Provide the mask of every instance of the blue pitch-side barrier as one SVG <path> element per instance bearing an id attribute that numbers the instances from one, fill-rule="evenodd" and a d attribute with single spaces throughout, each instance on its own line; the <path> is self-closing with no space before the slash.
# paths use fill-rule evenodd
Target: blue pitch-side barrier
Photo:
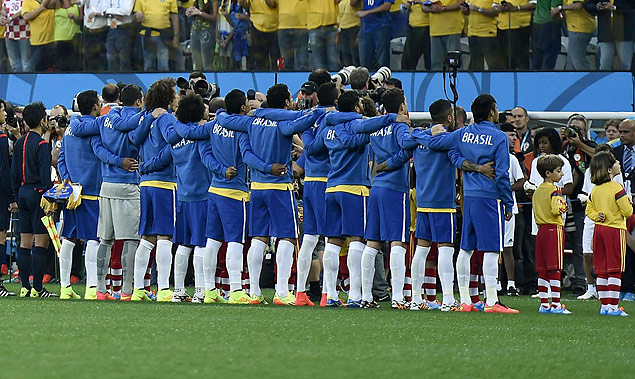
<path id="1" fill-rule="evenodd" d="M 473 73 L 461 72 L 458 77 L 459 104 L 468 109 L 472 99 L 482 93 L 490 93 L 496 97 L 500 111 L 518 105 L 534 111 L 633 111 L 634 95 L 633 74 L 626 72 L 548 72 L 544 73 L 526 72 L 499 72 Z M 166 76 L 187 76 L 187 73 L 138 73 L 134 74 L 118 73 L 85 74 L 0 74 L 0 97 L 19 105 L 25 105 L 32 101 L 42 101 L 48 109 L 58 103 L 70 106 L 74 95 L 82 90 L 93 89 L 100 91 L 106 82 L 121 82 L 140 85 L 145 91 L 153 81 Z M 308 73 L 285 73 L 261 72 L 255 73 L 235 72 L 207 73 L 209 81 L 219 83 L 223 95 L 235 87 L 245 90 L 252 88 L 263 92 L 277 81 L 287 84 L 294 93 L 307 78 Z M 443 78 L 441 73 L 411 72 L 397 72 L 392 75 L 402 81 L 411 111 L 426 111 L 430 103 L 439 98 L 445 97 L 443 90 Z"/>

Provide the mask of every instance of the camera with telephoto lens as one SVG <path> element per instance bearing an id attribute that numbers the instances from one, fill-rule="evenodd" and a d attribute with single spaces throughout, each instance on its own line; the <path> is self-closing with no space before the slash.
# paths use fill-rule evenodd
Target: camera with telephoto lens
<path id="1" fill-rule="evenodd" d="M 189 81 L 182 77 L 178 77 L 176 83 L 176 84 L 179 89 L 179 94 L 182 96 L 186 94 L 190 90 L 199 95 L 207 102 L 213 98 L 220 96 L 220 90 L 219 86 L 215 83 L 210 83 L 204 79 L 200 79 L 196 81 L 192 80 Z"/>
<path id="2" fill-rule="evenodd" d="M 62 115 L 56 115 L 52 120 L 56 123 L 57 127 L 62 128 L 66 128 L 68 125 L 68 120 L 66 116 Z"/>
<path id="3" fill-rule="evenodd" d="M 568 126 L 564 128 L 563 135 L 565 138 L 569 138 L 570 137 L 575 138 L 578 134 L 578 132 L 575 127 Z"/>
<path id="4" fill-rule="evenodd" d="M 461 67 L 461 52 L 459 51 L 449 51 L 446 58 L 445 62 L 445 66 L 450 69 L 457 70 Z"/>
<path id="5" fill-rule="evenodd" d="M 370 77 L 370 81 L 376 85 L 377 86 L 379 86 L 383 84 L 386 80 L 387 79 L 391 77 L 392 73 L 392 71 L 387 67 L 385 66 L 380 68 L 377 72 Z"/>
<path id="6" fill-rule="evenodd" d="M 312 108 L 312 99 L 310 98 L 302 98 L 297 101 L 297 104 L 296 109 L 299 110 L 303 110 Z"/>
<path id="7" fill-rule="evenodd" d="M 354 66 L 349 66 L 341 69 L 338 73 L 331 76 L 331 80 L 336 83 L 340 82 L 339 83 L 344 86 L 350 84 L 350 75 L 352 71 L 357 68 Z"/>

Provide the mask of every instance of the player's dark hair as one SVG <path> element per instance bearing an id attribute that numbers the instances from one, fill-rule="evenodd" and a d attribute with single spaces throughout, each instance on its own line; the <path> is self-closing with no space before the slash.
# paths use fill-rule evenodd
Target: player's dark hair
<path id="1" fill-rule="evenodd" d="M 331 82 L 331 77 L 328 71 L 322 68 L 317 68 L 319 69 L 314 69 L 310 74 L 308 78 L 308 81 L 312 81 L 318 85 L 318 87 L 326 83 Z"/>
<path id="2" fill-rule="evenodd" d="M 391 78 L 387 78 L 384 82 L 384 84 L 392 85 L 396 88 L 401 89 L 403 89 L 402 82 L 401 80 L 393 77 L 389 77 Z"/>
<path id="3" fill-rule="evenodd" d="M 23 115 L 23 119 L 29 127 L 29 128 L 33 129 L 38 127 L 42 120 L 43 120 L 47 117 L 46 109 L 42 102 L 35 102 L 27 105 L 24 109 L 22 113 Z M 94 92 L 96 97 L 96 91 L 91 91 Z"/>
<path id="4" fill-rule="evenodd" d="M 387 89 L 383 94 L 381 98 L 382 103 L 387 113 L 398 113 L 401 106 L 405 102 L 405 98 L 403 90 L 396 88 Z"/>
<path id="5" fill-rule="evenodd" d="M 334 106 L 337 99 L 339 95 L 339 91 L 336 84 L 330 81 L 319 86 L 317 93 L 319 104 L 322 106 Z"/>
<path id="6" fill-rule="evenodd" d="M 554 129 L 549 127 L 543 127 L 536 132 L 534 139 L 534 147 L 537 152 L 539 151 L 539 140 L 544 137 L 547 137 L 550 143 L 552 148 L 554 151 L 552 153 L 558 154 L 562 152 L 562 141 L 560 137 L 558 132 Z"/>
<path id="7" fill-rule="evenodd" d="M 203 72 L 199 71 L 193 71 L 189 76 L 189 80 L 196 79 L 196 78 L 200 78 L 206 80 L 206 76 Z"/>
<path id="8" fill-rule="evenodd" d="M 101 96 L 104 101 L 108 103 L 116 103 L 119 98 L 120 94 L 120 90 L 118 86 L 114 84 L 110 83 L 108 83 L 103 87 L 102 91 Z"/>
<path id="9" fill-rule="evenodd" d="M 347 91 L 342 93 L 338 99 L 338 110 L 342 112 L 356 112 L 355 107 L 359 105 L 359 98 L 358 94 L 354 91 Z"/>
<path id="10" fill-rule="evenodd" d="M 471 110 L 473 114 L 474 122 L 477 123 L 487 120 L 490 113 L 490 111 L 494 110 L 496 105 L 496 101 L 494 97 L 488 94 L 482 94 L 475 98 L 471 106 Z"/>
<path id="11" fill-rule="evenodd" d="M 82 92 L 77 95 L 77 103 L 79 110 L 82 115 L 88 115 L 91 113 L 94 106 L 99 103 L 99 98 L 97 92 L 93 90 L 87 90 Z"/>
<path id="12" fill-rule="evenodd" d="M 224 98 L 220 97 L 215 97 L 210 100 L 208 105 L 210 114 L 216 114 L 217 110 L 222 108 L 226 108 L 226 103 Z"/>
<path id="13" fill-rule="evenodd" d="M 615 156 L 611 153 L 607 151 L 602 151 L 593 156 L 590 163 L 591 177 L 591 182 L 596 185 L 599 185 L 611 181 L 610 175 L 608 171 L 615 164 L 616 160 Z"/>
<path id="14" fill-rule="evenodd" d="M 276 108 L 283 109 L 286 105 L 286 101 L 289 100 L 291 95 L 288 88 L 286 84 L 276 84 L 268 89 L 266 96 L 267 102 L 269 108 Z"/>
<path id="15" fill-rule="evenodd" d="M 204 116 L 205 110 L 205 106 L 203 100 L 200 95 L 190 93 L 180 98 L 177 109 L 176 114 L 177 119 L 181 122 L 185 124 L 193 122 L 199 122 Z"/>
<path id="16" fill-rule="evenodd" d="M 359 99 L 361 99 L 362 107 L 362 115 L 368 117 L 375 117 L 379 115 L 380 115 L 377 109 L 377 106 L 374 100 L 367 96 L 364 96 Z"/>
<path id="17" fill-rule="evenodd" d="M 457 106 L 456 109 L 456 115 L 457 119 L 459 119 L 463 120 L 464 123 L 467 122 L 467 114 L 464 108 L 460 106 Z"/>
<path id="18" fill-rule="evenodd" d="M 612 146 L 608 144 L 604 143 L 599 145 L 595 148 L 595 152 L 597 155 L 597 153 L 605 151 L 606 152 L 610 152 L 612 155 L 614 152 L 614 150 Z"/>
<path id="19" fill-rule="evenodd" d="M 155 81 L 150 87 L 144 99 L 145 106 L 147 110 L 151 111 L 157 108 L 163 108 L 167 110 L 175 98 L 176 94 L 175 88 L 176 82 L 173 78 L 166 78 Z"/>
<path id="20" fill-rule="evenodd" d="M 350 84 L 351 88 L 357 90 L 361 90 L 365 88 L 370 78 L 368 69 L 364 67 L 360 67 L 353 70 L 350 74 Z"/>
<path id="21" fill-rule="evenodd" d="M 246 96 L 243 91 L 238 89 L 234 89 L 228 93 L 225 97 L 226 110 L 228 114 L 239 114 L 241 111 L 241 107 L 245 105 L 246 101 Z"/>
<path id="22" fill-rule="evenodd" d="M 447 116 L 453 113 L 452 104 L 448 100 L 444 99 L 439 99 L 434 102 L 429 106 L 429 110 L 432 121 L 436 124 L 443 124 L 446 120 Z"/>
<path id="23" fill-rule="evenodd" d="M 134 84 L 130 84 L 125 86 L 121 91 L 120 100 L 124 106 L 133 106 L 137 100 L 141 100 L 143 97 L 142 91 L 140 87 Z"/>
<path id="24" fill-rule="evenodd" d="M 542 178 L 546 178 L 546 171 L 554 172 L 558 168 L 563 166 L 563 162 L 561 158 L 557 155 L 553 154 L 547 154 L 539 157 L 537 163 L 537 169 Z"/>

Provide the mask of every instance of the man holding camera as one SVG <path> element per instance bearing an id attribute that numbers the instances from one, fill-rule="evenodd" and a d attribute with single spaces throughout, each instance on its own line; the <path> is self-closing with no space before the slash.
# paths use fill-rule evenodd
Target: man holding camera
<path id="1" fill-rule="evenodd" d="M 362 11 L 358 11 L 356 14 L 361 20 L 361 31 L 359 37 L 359 45 L 360 65 L 369 68 L 373 68 L 390 65 L 390 47 L 391 27 L 390 6 L 395 3 L 395 0 L 350 0 L 351 6 L 355 6 L 361 1 L 363 1 Z"/>

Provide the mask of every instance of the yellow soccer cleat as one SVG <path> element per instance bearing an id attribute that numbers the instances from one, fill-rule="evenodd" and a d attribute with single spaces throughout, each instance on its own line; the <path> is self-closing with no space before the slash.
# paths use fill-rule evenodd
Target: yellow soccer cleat
<path id="1" fill-rule="evenodd" d="M 286 297 L 283 298 L 278 296 L 277 293 L 274 297 L 273 302 L 275 305 L 290 306 L 294 306 L 296 298 L 293 294 L 289 293 Z"/>
<path id="2" fill-rule="evenodd" d="M 204 301 L 205 304 L 218 303 L 220 304 L 227 303 L 227 300 L 226 300 L 221 296 L 220 295 L 216 289 L 212 289 L 214 290 L 205 290 L 205 294 Z"/>
<path id="3" fill-rule="evenodd" d="M 146 290 L 145 289 L 141 289 L 135 288 L 132 295 L 130 300 L 133 301 L 152 301 L 148 295 Z"/>
<path id="4" fill-rule="evenodd" d="M 157 298 L 157 302 L 171 302 L 173 296 L 173 292 L 168 288 L 169 289 L 160 290 L 158 291 Z"/>
<path id="5" fill-rule="evenodd" d="M 249 297 L 245 292 L 241 290 L 236 290 L 238 291 L 232 291 L 229 298 L 229 304 L 250 304 L 251 299 Z"/>
<path id="6" fill-rule="evenodd" d="M 268 303 L 265 299 L 263 295 L 258 296 L 254 294 L 250 296 L 250 304 L 255 305 L 260 305 L 258 304 L 264 305 L 268 305 Z"/>
<path id="7" fill-rule="evenodd" d="M 81 296 L 74 292 L 74 291 L 70 285 L 69 286 L 61 288 L 60 297 L 61 300 L 77 299 L 81 299 Z"/>
<path id="8" fill-rule="evenodd" d="M 84 297 L 85 300 L 97 300 L 97 294 L 96 287 L 86 287 Z"/>
<path id="9" fill-rule="evenodd" d="M 24 287 L 22 287 L 20 291 L 20 295 L 19 295 L 21 298 L 30 297 L 30 292 L 31 290 Z"/>

